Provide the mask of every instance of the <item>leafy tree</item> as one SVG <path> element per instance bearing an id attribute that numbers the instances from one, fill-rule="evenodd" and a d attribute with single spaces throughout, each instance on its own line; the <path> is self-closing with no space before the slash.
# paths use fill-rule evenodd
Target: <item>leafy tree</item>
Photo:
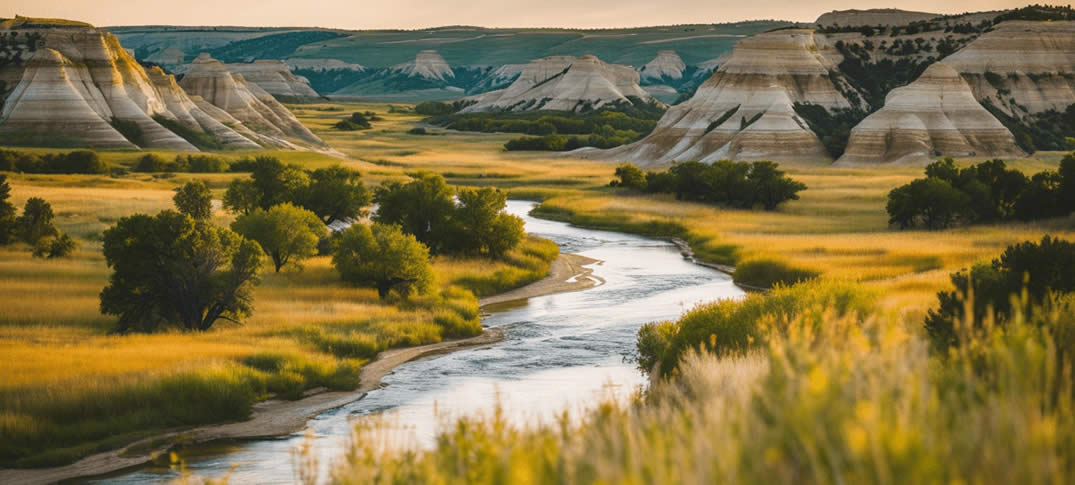
<path id="1" fill-rule="evenodd" d="M 16 223 L 20 237 L 23 241 L 31 245 L 35 245 L 40 239 L 51 236 L 56 236 L 58 231 L 53 224 L 54 214 L 50 204 L 41 198 L 34 197 L 28 199 L 24 207 L 22 215 L 17 218 Z"/>
<path id="2" fill-rule="evenodd" d="M 50 236 L 42 238 L 35 244 L 32 255 L 36 257 L 51 259 L 66 257 L 75 251 L 79 246 L 78 242 L 66 234 L 60 234 L 56 237 Z"/>
<path id="3" fill-rule="evenodd" d="M 272 157 L 256 157 L 251 174 L 251 180 L 234 179 L 229 186 L 224 199 L 225 207 L 237 213 L 248 213 L 259 207 L 263 209 L 268 209 L 275 205 L 285 202 L 293 202 L 298 194 L 309 185 L 309 177 L 298 165 L 285 165 L 279 159 Z"/>
<path id="4" fill-rule="evenodd" d="M 103 251 L 108 266 L 113 269 L 109 282 L 100 295 L 102 313 L 119 316 L 117 331 L 150 331 L 172 326 L 188 330 L 206 331 L 219 319 L 240 323 L 252 311 L 253 289 L 257 283 L 262 251 L 255 242 L 247 240 L 229 229 L 215 227 L 207 222 L 173 211 L 164 211 L 154 216 L 140 214 L 122 218 L 104 233 Z"/>
<path id="5" fill-rule="evenodd" d="M 309 173 L 310 184 L 304 189 L 300 204 L 314 213 L 326 224 L 338 221 L 357 218 L 365 215 L 364 207 L 370 204 L 371 195 L 363 183 L 359 171 L 337 165 L 330 167 L 317 169 Z"/>
<path id="6" fill-rule="evenodd" d="M 5 245 L 13 242 L 16 236 L 17 220 L 15 206 L 9 201 L 11 188 L 7 181 L 7 176 L 4 174 L 0 174 L 0 245 Z"/>
<path id="7" fill-rule="evenodd" d="M 259 208 L 251 213 L 238 217 L 232 224 L 232 230 L 249 240 L 257 242 L 265 253 L 272 259 L 277 273 L 286 265 L 290 264 L 301 267 L 301 260 L 317 255 L 319 239 L 327 234 L 327 229 L 321 220 L 312 212 L 285 202 L 266 211 Z"/>
<path id="8" fill-rule="evenodd" d="M 343 232 L 339 239 L 332 261 L 343 280 L 354 284 L 374 286 L 381 299 L 386 299 L 393 290 L 405 297 L 412 293 L 425 291 L 432 286 L 432 271 L 429 260 L 429 249 L 412 235 L 404 233 L 398 225 L 374 224 L 370 226 L 357 224 Z"/>
<path id="9" fill-rule="evenodd" d="M 405 233 L 412 234 L 435 253 L 440 251 L 444 233 L 448 231 L 451 218 L 455 209 L 454 192 L 441 175 L 428 172 L 422 172 L 412 176 L 413 180 L 405 184 L 397 182 L 383 184 L 374 191 L 374 202 L 379 206 L 373 221 L 383 224 L 395 224 L 400 226 Z"/>
<path id="10" fill-rule="evenodd" d="M 207 185 L 201 180 L 188 182 L 181 187 L 175 189 L 176 194 L 173 198 L 176 207 L 179 212 L 190 216 L 195 219 L 207 219 L 211 217 L 212 211 L 211 193 Z"/>
<path id="11" fill-rule="evenodd" d="M 1040 243 L 1026 242 L 1009 246 L 1001 256 L 988 264 L 977 264 L 969 270 L 962 270 L 950 275 L 955 290 L 938 292 L 939 307 L 935 310 L 930 310 L 926 318 L 925 327 L 936 349 L 945 349 L 958 343 L 955 322 L 962 321 L 967 317 L 965 299 L 972 298 L 973 321 L 980 325 L 991 311 L 1002 324 L 1010 314 L 1012 306 L 1012 298 L 1025 290 L 1030 304 L 1040 305 L 1060 295 L 1075 292 L 1075 243 L 1045 236 Z"/>
<path id="12" fill-rule="evenodd" d="M 223 199 L 223 206 L 233 213 L 242 214 L 249 214 L 260 207 L 260 193 L 255 182 L 251 180 L 234 179 L 227 188 Z"/>
<path id="13" fill-rule="evenodd" d="M 772 162 L 763 161 L 752 163 L 746 179 L 753 197 L 753 204 L 758 204 L 767 210 L 774 210 L 779 204 L 789 200 L 798 200 L 798 192 L 806 189 L 806 185 L 785 176 L 783 171 L 778 170 L 778 165 Z"/>
<path id="14" fill-rule="evenodd" d="M 638 190 L 643 190 L 646 186 L 646 174 L 639 168 L 631 164 L 625 164 L 616 168 L 614 175 L 620 180 L 612 182 L 617 186 Z"/>
<path id="15" fill-rule="evenodd" d="M 1058 186 L 1059 198 L 1064 207 L 1075 210 L 1075 156 L 1069 154 L 1064 157 L 1059 166 L 1058 173 L 1060 180 Z"/>
<path id="16" fill-rule="evenodd" d="M 499 257 L 519 244 L 525 234 L 522 219 L 503 212 L 507 198 L 506 193 L 494 188 L 462 189 L 458 191 L 459 204 L 452 215 L 452 234 L 443 242 L 448 250 L 458 253 Z"/>
<path id="17" fill-rule="evenodd" d="M 909 184 L 895 189 L 890 192 L 886 208 L 890 216 L 889 223 L 903 228 L 912 227 L 921 223 L 930 229 L 943 229 L 954 223 L 961 214 L 961 210 L 969 205 L 969 196 L 955 189 L 946 181 L 935 178 L 916 179 Z"/>

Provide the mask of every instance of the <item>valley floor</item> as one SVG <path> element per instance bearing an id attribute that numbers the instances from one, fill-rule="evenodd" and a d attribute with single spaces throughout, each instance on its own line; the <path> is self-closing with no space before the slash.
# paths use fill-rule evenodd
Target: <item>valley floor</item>
<path id="1" fill-rule="evenodd" d="M 99 176 L 10 175 L 15 205 L 38 196 L 52 202 L 60 229 L 77 237 L 83 246 L 72 260 L 32 260 L 26 246 L 0 248 L 0 361 L 8 376 L 0 385 L 0 431 L 19 438 L 0 445 L 4 466 L 37 467 L 58 465 L 178 428 L 238 419 L 271 394 L 296 394 L 312 388 L 355 389 L 365 365 L 385 349 L 439 342 L 443 337 L 435 321 L 449 314 L 478 315 L 478 299 L 542 278 L 553 255 L 545 241 L 531 240 L 504 261 L 438 258 L 434 263 L 443 298 L 382 304 L 373 290 L 342 285 L 326 257 L 312 258 L 303 270 L 267 275 L 255 294 L 256 311 L 244 326 L 217 329 L 207 334 L 110 335 L 113 320 L 98 313 L 98 294 L 109 276 L 100 251 L 100 233 L 125 215 L 169 208 L 173 188 L 194 177 L 207 180 L 217 197 L 234 174 L 207 174 Z M 407 133 L 422 117 L 382 104 L 349 103 L 290 106 L 302 122 L 348 158 L 301 152 L 274 152 L 284 161 L 315 167 L 339 163 L 361 170 L 367 184 L 404 179 L 407 173 L 425 169 L 443 174 L 453 186 L 499 186 L 513 198 L 543 201 L 540 214 L 589 226 L 687 240 L 702 260 L 731 265 L 763 256 L 820 272 L 824 279 L 856 281 L 877 289 L 885 306 L 908 316 L 921 316 L 935 301 L 935 293 L 949 286 L 948 273 L 998 255 L 1007 245 L 1051 234 L 1075 240 L 1075 221 L 1071 218 L 1032 223 L 960 228 L 943 231 L 898 231 L 888 228 L 885 201 L 888 191 L 923 175 L 920 167 L 833 168 L 808 163 L 781 166 L 810 188 L 774 212 L 731 210 L 678 201 L 666 196 L 630 195 L 608 187 L 615 165 L 501 150 L 503 143 L 517 135 L 431 131 L 426 136 Z M 331 126 L 352 111 L 374 111 L 384 118 L 367 131 L 339 132 Z M 204 409 L 161 406 L 157 415 L 135 412 L 147 403 L 168 403 L 185 394 L 201 396 Z M 1011 164 L 1027 172 L 1056 167 L 1060 155 L 1045 154 Z M 140 153 L 101 153 L 112 164 L 132 165 Z M 465 286 L 477 295 L 449 289 L 454 285 Z M 217 222 L 227 222 L 230 216 L 218 210 Z"/>

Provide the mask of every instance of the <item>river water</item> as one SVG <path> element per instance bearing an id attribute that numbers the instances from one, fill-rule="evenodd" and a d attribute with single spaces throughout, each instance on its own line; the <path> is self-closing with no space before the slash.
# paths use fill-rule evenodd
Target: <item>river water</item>
<path id="1" fill-rule="evenodd" d="M 482 324 L 506 329 L 505 341 L 490 346 L 403 364 L 382 381 L 387 385 L 344 407 L 321 414 L 310 421 L 307 431 L 279 439 L 244 441 L 202 446 L 182 453 L 189 472 L 205 477 L 217 477 L 229 472 L 230 483 L 287 484 L 297 482 L 292 452 L 311 435 L 323 480 L 332 462 L 344 453 L 355 420 L 378 414 L 397 442 L 409 446 L 428 446 L 441 426 L 453 417 L 478 413 L 488 414 L 499 404 L 508 418 L 528 423 L 553 419 L 566 409 L 575 414 L 603 400 L 625 398 L 646 384 L 632 360 L 638 328 L 646 322 L 674 319 L 699 302 L 743 296 L 727 275 L 686 261 L 671 243 L 624 234 L 578 228 L 568 224 L 529 217 L 532 202 L 509 201 L 507 211 L 525 219 L 527 232 L 556 241 L 563 253 L 577 253 L 599 260 L 593 273 L 606 281 L 602 285 L 584 291 L 539 297 L 489 308 Z M 148 466 L 89 482 L 115 484 L 165 482 L 175 478 L 177 473 L 165 467 Z"/>

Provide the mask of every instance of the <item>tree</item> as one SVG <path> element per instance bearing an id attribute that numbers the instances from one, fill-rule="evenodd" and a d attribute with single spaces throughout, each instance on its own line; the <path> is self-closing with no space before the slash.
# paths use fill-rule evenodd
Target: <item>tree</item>
<path id="1" fill-rule="evenodd" d="M 405 297 L 414 292 L 425 292 L 432 284 L 432 271 L 429 260 L 429 250 L 412 235 L 404 233 L 398 225 L 375 224 L 371 226 L 356 224 L 342 233 L 333 257 L 334 265 L 344 281 L 359 285 L 369 285 L 376 288 L 381 299 L 386 299 L 393 290 Z"/>
<path id="2" fill-rule="evenodd" d="M 195 219 L 207 219 L 211 217 L 212 211 L 211 193 L 207 185 L 202 180 L 196 180 L 187 183 L 175 190 L 176 194 L 173 198 L 176 207 L 179 212 L 190 216 Z"/>
<path id="3" fill-rule="evenodd" d="M 1075 154 L 1069 154 L 1064 157 L 1059 166 L 1058 173 L 1060 180 L 1058 188 L 1060 201 L 1069 211 L 1075 210 Z"/>
<path id="4" fill-rule="evenodd" d="M 57 237 L 49 236 L 41 239 L 35 244 L 32 255 L 35 257 L 51 259 L 66 257 L 75 251 L 79 246 L 78 242 L 66 234 L 59 234 Z"/>
<path id="5" fill-rule="evenodd" d="M 897 225 L 902 229 L 915 226 L 920 223 L 931 229 L 943 229 L 954 223 L 961 214 L 963 209 L 969 205 L 970 201 L 968 196 L 952 187 L 947 181 L 936 178 L 916 179 L 909 184 L 896 188 L 890 192 L 886 209 L 890 217 L 889 224 Z"/>
<path id="6" fill-rule="evenodd" d="M 216 227 L 203 220 L 196 220 L 187 215 L 168 210 L 153 216 L 139 214 L 122 218 L 104 233 L 103 250 L 107 265 L 113 270 L 108 284 L 100 294 L 101 313 L 119 316 L 117 331 L 150 331 L 172 326 L 188 330 L 206 331 L 219 319 L 240 323 L 252 311 L 253 289 L 257 283 L 262 251 L 255 242 L 247 240 L 229 229 Z"/>
<path id="7" fill-rule="evenodd" d="M 7 176 L 4 174 L 0 174 L 0 245 L 5 245 L 13 242 L 16 237 L 16 229 L 17 225 L 16 210 L 15 206 L 9 201 L 11 188 L 7 181 Z"/>
<path id="8" fill-rule="evenodd" d="M 452 227 L 451 233 L 444 239 L 445 249 L 452 252 L 475 255 L 487 255 L 491 257 L 499 257 L 519 244 L 525 234 L 522 219 L 512 215 L 503 213 L 507 198 L 506 193 L 494 188 L 462 189 L 458 191 L 459 204 L 452 213 L 451 223 Z"/>
<path id="9" fill-rule="evenodd" d="M 779 204 L 789 200 L 798 200 L 798 192 L 806 189 L 805 184 L 788 178 L 783 171 L 778 170 L 778 165 L 772 162 L 762 161 L 752 163 L 747 178 L 747 184 L 753 196 L 751 205 L 760 204 L 766 210 L 774 210 Z"/>
<path id="10" fill-rule="evenodd" d="M 405 233 L 412 234 L 435 253 L 441 252 L 444 235 L 450 230 L 449 225 L 455 207 L 454 192 L 441 175 L 428 172 L 422 172 L 412 176 L 414 180 L 405 184 L 396 182 L 383 184 L 374 191 L 374 202 L 379 206 L 373 221 L 383 224 L 395 224 L 400 226 Z"/>
<path id="11" fill-rule="evenodd" d="M 642 190 L 646 188 L 646 175 L 641 169 L 631 164 L 624 164 L 616 168 L 614 175 L 620 179 L 613 183 L 617 186 L 626 187 L 631 189 Z"/>
<path id="12" fill-rule="evenodd" d="M 1040 243 L 1026 242 L 1009 246 L 1000 257 L 987 264 L 977 264 L 970 269 L 953 273 L 950 277 L 955 290 L 938 292 L 939 307 L 935 310 L 930 310 L 926 319 L 925 328 L 936 348 L 944 349 L 958 342 L 954 323 L 967 318 L 965 300 L 972 297 L 973 321 L 978 325 L 992 312 L 1002 324 L 1010 314 L 1013 296 L 1025 291 L 1031 305 L 1039 305 L 1056 296 L 1075 292 L 1075 243 L 1044 235 Z"/>
<path id="13" fill-rule="evenodd" d="M 309 185 L 309 177 L 298 165 L 284 165 L 279 159 L 272 157 L 256 157 L 253 163 L 250 180 L 235 179 L 229 185 L 224 198 L 224 206 L 233 212 L 243 214 L 249 213 L 258 207 L 266 209 L 284 202 L 295 202 L 299 193 Z"/>
<path id="14" fill-rule="evenodd" d="M 365 215 L 364 207 L 370 204 L 371 196 L 361 179 L 361 174 L 355 170 L 336 165 L 331 167 L 317 169 L 309 173 L 310 184 L 304 189 L 300 204 L 314 213 L 326 224 L 338 221 L 357 218 Z"/>
<path id="15" fill-rule="evenodd" d="M 54 214 L 50 204 L 41 198 L 31 197 L 25 204 L 22 215 L 16 220 L 16 224 L 20 239 L 29 244 L 34 246 L 41 238 L 58 235 L 58 231 L 53 224 Z"/>
<path id="16" fill-rule="evenodd" d="M 259 208 L 251 213 L 238 217 L 231 226 L 232 230 L 250 240 L 257 242 L 261 248 L 273 261 L 277 273 L 286 265 L 290 264 L 301 267 L 301 260 L 317 255 L 318 242 L 327 232 L 327 228 L 315 214 L 305 209 L 297 207 L 289 203 L 285 203 L 273 207 L 267 211 Z"/>

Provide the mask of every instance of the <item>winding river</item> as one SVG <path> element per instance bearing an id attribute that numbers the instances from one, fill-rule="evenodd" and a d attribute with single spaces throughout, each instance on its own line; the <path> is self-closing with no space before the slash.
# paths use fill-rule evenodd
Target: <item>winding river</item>
<path id="1" fill-rule="evenodd" d="M 509 201 L 508 211 L 525 219 L 527 232 L 556 241 L 563 253 L 578 253 L 601 261 L 594 270 L 606 283 L 585 291 L 547 296 L 492 307 L 482 323 L 489 327 L 506 327 L 505 341 L 490 346 L 403 364 L 382 381 L 387 385 L 352 403 L 311 419 L 306 432 L 278 439 L 234 442 L 197 447 L 182 454 L 189 472 L 210 478 L 230 473 L 231 483 L 296 483 L 292 451 L 312 435 L 323 480 L 334 460 L 344 453 L 354 420 L 381 413 L 397 440 L 407 445 L 428 446 L 442 423 L 456 415 L 491 412 L 499 402 L 509 419 L 527 422 L 552 419 L 565 409 L 579 412 L 604 399 L 624 398 L 646 383 L 632 361 L 637 330 L 645 322 L 674 319 L 698 302 L 738 297 L 743 294 L 725 274 L 686 261 L 675 246 L 667 242 L 613 232 L 590 230 L 528 216 L 532 202 Z M 149 466 L 88 482 L 114 484 L 167 482 L 177 475 L 167 468 Z"/>

